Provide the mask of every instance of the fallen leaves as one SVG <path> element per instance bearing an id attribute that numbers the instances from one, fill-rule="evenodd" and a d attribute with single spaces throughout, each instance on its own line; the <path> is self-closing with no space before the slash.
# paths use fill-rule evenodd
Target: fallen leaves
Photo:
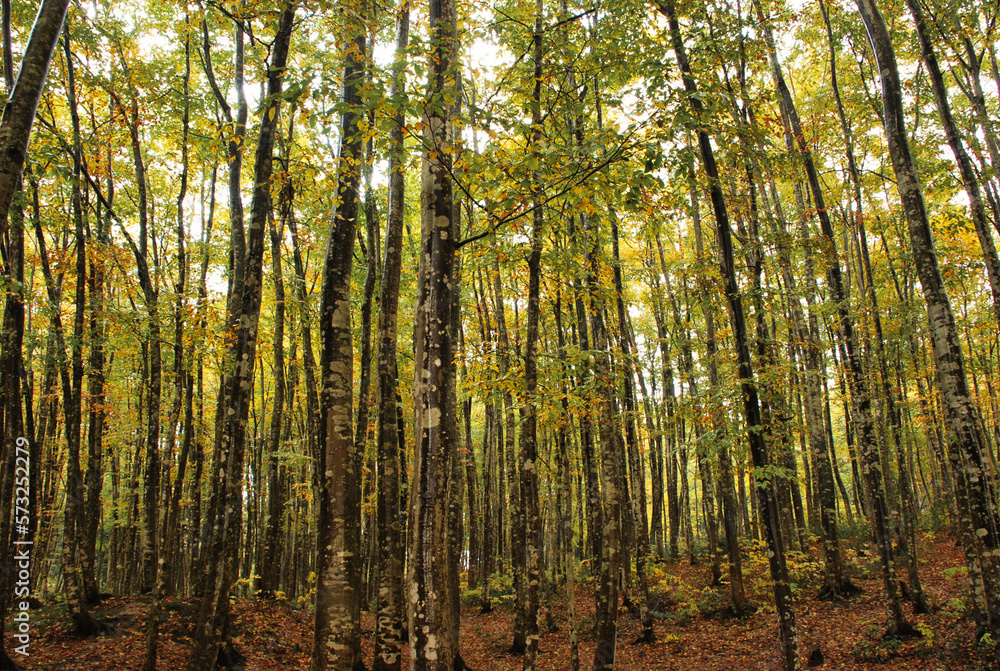
<path id="1" fill-rule="evenodd" d="M 816 645 L 822 650 L 823 668 L 842 670 L 922 671 L 988 668 L 986 651 L 973 645 L 974 627 L 962 610 L 967 581 L 954 578 L 965 559 L 952 539 L 943 534 L 922 539 L 921 575 L 932 613 L 911 617 L 911 623 L 925 635 L 920 640 L 884 641 L 885 614 L 878 575 L 856 559 L 851 577 L 866 593 L 849 601 L 829 602 L 815 600 L 816 585 L 802 585 L 795 598 L 800 653 L 804 665 Z M 762 608 L 752 615 L 737 619 L 719 613 L 685 612 L 694 593 L 712 602 L 725 598 L 725 586 L 706 589 L 708 567 L 684 562 L 659 563 L 655 569 L 666 577 L 657 596 L 656 642 L 648 645 L 629 645 L 642 633 L 637 619 L 623 610 L 619 619 L 618 668 L 622 671 L 725 671 L 780 668 L 775 615 Z M 95 611 L 95 615 L 112 625 L 118 634 L 83 640 L 68 635 L 58 606 L 33 612 L 34 634 L 29 658 L 17 661 L 27 670 L 62 671 L 123 671 L 140 669 L 145 645 L 145 616 L 149 602 L 147 596 L 106 599 Z M 247 658 L 246 671 L 307 671 L 312 643 L 313 614 L 286 601 L 235 600 L 234 642 Z M 509 603 L 497 603 L 491 613 L 481 615 L 477 606 L 465 608 L 462 615 L 461 653 L 469 668 L 479 671 L 516 671 L 522 668 L 522 658 L 506 653 L 511 643 L 512 610 Z M 187 656 L 197 603 L 190 599 L 168 599 L 165 605 L 166 620 L 162 625 L 158 655 L 160 671 L 180 671 Z M 539 671 L 567 671 L 570 658 L 564 596 L 555 594 L 548 601 L 557 631 L 542 630 Z M 581 583 L 576 596 L 581 668 L 589 668 L 595 645 L 588 631 L 594 620 L 593 588 Z M 362 614 L 363 652 L 369 664 L 373 654 L 374 615 Z M 751 579 L 762 579 L 766 576 L 747 575 Z"/>

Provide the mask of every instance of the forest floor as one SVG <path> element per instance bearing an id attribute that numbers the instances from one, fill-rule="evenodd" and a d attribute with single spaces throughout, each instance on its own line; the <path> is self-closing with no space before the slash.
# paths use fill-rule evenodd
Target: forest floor
<path id="1" fill-rule="evenodd" d="M 802 662 L 818 644 L 825 661 L 821 668 L 853 670 L 990 670 L 986 649 L 974 644 L 974 626 L 964 613 L 967 588 L 962 550 L 948 534 L 923 534 L 920 540 L 921 578 L 932 612 L 911 617 L 910 622 L 925 635 L 921 639 L 883 640 L 885 614 L 877 557 L 870 547 L 844 548 L 852 582 L 866 590 L 862 595 L 839 603 L 815 600 L 821 578 L 820 567 L 815 558 L 792 552 L 789 562 L 795 597 L 795 609 Z M 631 645 L 641 632 L 635 614 L 620 613 L 618 656 L 620 671 L 777 669 L 779 663 L 776 619 L 771 600 L 766 558 L 759 549 L 750 548 L 744 560 L 747 589 L 759 612 L 737 619 L 726 615 L 727 587 L 707 587 L 711 567 L 704 562 L 692 566 L 687 560 L 658 564 L 651 570 L 656 643 Z M 94 612 L 114 629 L 112 634 L 84 640 L 68 635 L 62 604 L 32 612 L 30 656 L 16 659 L 24 669 L 52 671 L 114 671 L 140 668 L 145 643 L 144 618 L 149 599 L 141 597 L 108 598 Z M 247 656 L 246 671 L 306 670 L 309 665 L 313 619 L 311 611 L 282 602 L 241 599 L 236 602 L 235 644 Z M 522 667 L 522 659 L 508 654 L 512 617 L 509 600 L 499 599 L 491 614 L 480 614 L 475 593 L 467 594 L 462 614 L 461 652 L 472 671 L 513 671 Z M 160 638 L 159 670 L 182 670 L 190 641 L 195 604 L 188 600 L 169 600 Z M 539 667 L 542 671 L 561 671 L 571 668 L 563 595 L 549 599 L 556 631 L 543 631 Z M 577 600 L 581 669 L 591 667 L 595 643 L 587 633 L 594 620 L 593 583 L 580 581 Z M 362 643 L 368 663 L 374 651 L 371 636 L 366 634 Z M 362 623 L 365 633 L 374 630 L 374 615 L 365 612 Z M 7 650 L 16 645 L 7 632 Z"/>

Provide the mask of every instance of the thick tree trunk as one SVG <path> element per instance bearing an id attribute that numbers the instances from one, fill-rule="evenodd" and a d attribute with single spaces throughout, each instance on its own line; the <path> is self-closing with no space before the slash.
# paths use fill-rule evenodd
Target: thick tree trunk
<path id="1" fill-rule="evenodd" d="M 353 254 L 359 211 L 359 184 L 364 145 L 360 125 L 365 115 L 360 90 L 365 80 L 364 58 L 367 48 L 364 6 L 358 15 L 345 19 L 344 27 L 351 40 L 351 48 L 344 53 L 344 110 L 341 120 L 336 206 L 328 236 L 321 294 L 320 321 L 321 351 L 320 357 L 321 385 L 318 443 L 319 503 L 318 507 L 316 571 L 317 577 L 316 613 L 311 666 L 312 671 L 350 671 L 361 666 L 359 609 L 361 597 L 359 575 L 361 509 L 361 483 L 360 460 L 353 427 L 353 351 L 350 302 Z"/>
<path id="2" fill-rule="evenodd" d="M 0 346 L 0 423 L 2 488 L 0 494 L 5 513 L 0 521 L 0 542 L 5 549 L 13 539 L 19 550 L 34 540 L 40 511 L 34 504 L 38 487 L 38 474 L 44 466 L 39 460 L 38 441 L 45 434 L 35 435 L 31 420 L 31 396 L 27 397 L 28 406 L 22 410 L 21 391 L 25 321 L 24 257 L 24 218 L 21 206 L 13 203 L 15 191 L 22 190 L 21 171 L 34 113 L 66 8 L 67 2 L 43 3 L 28 43 L 17 85 L 13 81 L 10 41 L 10 5 L 4 2 L 3 15 L 4 67 L 8 101 L 0 127 L 0 171 L 0 229 L 4 234 L 3 275 L 6 297 Z M 3 559 L 0 571 L 0 631 L 6 618 L 8 601 L 13 591 L 14 553 Z M 10 503 L 27 508 L 29 517 L 27 525 L 21 524 L 20 516 L 14 518 L 18 525 L 16 541 L 11 533 Z M 18 668 L 8 655 L 4 644 L 0 642 L 0 669 Z M 29 496 L 24 496 L 21 465 L 28 470 Z M 44 65 L 39 60 L 46 47 Z M 46 42 L 49 28 L 52 42 Z M 16 104 L 18 112 L 10 110 Z M 15 491 L 15 476 L 19 484 Z M 38 78 L 33 86 L 31 78 Z M 31 577 L 37 578 L 37 569 Z"/>
<path id="3" fill-rule="evenodd" d="M 21 178 L 31 130 L 49 67 L 63 24 L 69 0 L 43 0 L 41 4 L 25 48 L 16 82 L 4 108 L 0 124 L 0 220 L 5 220 Z"/>
<path id="4" fill-rule="evenodd" d="M 415 331 L 414 429 L 416 442 L 413 485 L 409 511 L 408 616 L 411 671 L 453 671 L 459 651 L 454 647 L 453 628 L 460 613 L 453 612 L 449 554 L 449 507 L 458 436 L 452 434 L 455 426 L 453 394 L 455 343 L 452 315 L 453 293 L 457 288 L 455 273 L 458 230 L 456 224 L 451 173 L 454 132 L 452 125 L 452 103 L 446 100 L 455 90 L 454 74 L 458 63 L 456 16 L 454 0 L 429 0 L 430 60 L 428 64 L 428 106 L 424 124 L 425 151 L 422 161 L 421 202 L 421 248 Z"/>

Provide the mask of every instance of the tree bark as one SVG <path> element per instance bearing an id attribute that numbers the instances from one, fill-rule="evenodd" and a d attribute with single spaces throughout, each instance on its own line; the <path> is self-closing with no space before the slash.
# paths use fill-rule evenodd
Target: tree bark
<path id="1" fill-rule="evenodd" d="M 400 496 L 401 463 L 397 427 L 398 420 L 396 362 L 398 310 L 401 267 L 403 222 L 405 213 L 405 167 L 403 141 L 405 83 L 403 78 L 409 35 L 410 0 L 402 0 L 399 10 L 394 71 L 389 97 L 397 106 L 390 136 L 392 142 L 389 159 L 389 200 L 384 257 L 380 287 L 377 330 L 378 351 L 377 370 L 378 379 L 377 496 L 377 517 L 379 564 L 379 609 L 376 621 L 374 671 L 399 671 L 402 663 L 402 638 L 405 614 L 403 601 L 403 528 L 401 523 Z"/>
<path id="2" fill-rule="evenodd" d="M 21 177 L 31 130 L 49 67 L 63 24 L 69 0 L 43 0 L 41 4 L 25 48 L 16 82 L 0 118 L 0 220 L 5 220 Z"/>
<path id="3" fill-rule="evenodd" d="M 168 455 L 172 452 L 173 440 L 185 387 L 187 381 L 183 361 L 183 316 L 187 261 L 185 249 L 184 204 L 188 186 L 188 143 L 190 108 L 189 88 L 190 82 L 190 40 L 185 41 L 185 72 L 183 84 L 184 104 L 181 145 L 182 157 L 181 181 L 177 199 L 177 257 L 178 273 L 176 286 L 174 359 L 175 397 L 168 428 Z M 154 555 L 159 557 L 154 569 L 153 599 L 148 614 L 146 648 L 142 671 L 155 671 L 157 660 L 157 645 L 159 630 L 159 615 L 166 584 L 169 579 L 174 556 L 173 547 L 188 452 L 191 442 L 190 431 L 187 430 L 178 461 L 177 478 L 172 488 L 165 493 L 166 513 L 163 517 L 163 531 L 154 542 L 160 543 Z M 98 512 L 96 505 L 94 515 Z"/>
<path id="4" fill-rule="evenodd" d="M 459 51 L 454 0 L 429 0 L 429 31 L 431 50 L 428 66 L 427 111 L 424 124 L 421 190 L 421 248 L 415 326 L 414 432 L 416 445 L 412 491 L 409 514 L 408 619 L 411 671 L 453 671 L 458 653 L 451 634 L 458 615 L 450 598 L 449 525 L 450 499 L 458 436 L 453 435 L 455 404 L 447 397 L 453 392 L 455 343 L 452 318 L 453 292 L 457 290 L 456 271 L 457 232 L 451 174 L 455 136 L 452 125 L 453 103 L 446 98 L 454 93 Z"/>
<path id="5" fill-rule="evenodd" d="M 614 405 L 615 393 L 612 384 L 608 337 L 603 304 L 597 288 L 599 242 L 596 221 L 583 217 L 584 231 L 589 247 L 587 254 L 588 270 L 587 287 L 590 299 L 590 330 L 593 337 L 592 362 L 596 401 L 598 408 L 598 430 L 600 443 L 601 485 L 603 516 L 601 573 L 597 576 L 599 584 L 596 607 L 596 644 L 593 666 L 594 671 L 610 671 L 615 668 L 618 627 L 617 623 L 622 545 L 622 525 L 621 521 L 622 491 L 627 485 L 624 465 L 620 459 L 618 414 Z"/>
<path id="6" fill-rule="evenodd" d="M 344 28 L 351 41 L 344 55 L 344 85 L 336 200 L 337 205 L 328 235 L 321 293 L 320 321 L 321 351 L 320 356 L 321 386 L 318 443 L 319 503 L 318 507 L 316 571 L 317 577 L 316 613 L 311 666 L 312 671 L 349 671 L 360 668 L 360 565 L 361 488 L 360 455 L 353 431 L 353 350 L 350 301 L 353 254 L 359 211 L 359 185 L 364 146 L 360 125 L 366 114 L 360 91 L 365 82 L 365 57 L 367 46 L 365 19 L 368 9 L 366 4 L 357 15 L 345 18 Z"/>
<path id="7" fill-rule="evenodd" d="M 283 446 L 286 398 L 286 384 L 284 337 L 286 314 L 286 294 L 282 263 L 282 238 L 285 225 L 291 216 L 294 196 L 294 190 L 290 175 L 286 173 L 279 195 L 280 227 L 276 226 L 273 217 L 269 224 L 270 249 L 275 300 L 273 343 L 273 364 L 274 386 L 273 408 L 269 433 L 269 452 L 267 472 L 268 486 L 267 521 L 259 586 L 261 592 L 266 596 L 273 596 L 279 587 L 280 574 L 279 549 L 281 525 L 287 496 L 280 473 L 283 468 L 280 456 Z M 286 133 L 289 153 L 293 132 L 293 113 L 289 113 Z"/>
<path id="8" fill-rule="evenodd" d="M 733 611 L 738 614 L 746 613 L 753 609 L 746 596 L 742 571 L 742 559 L 739 546 L 739 536 L 736 523 L 736 498 L 733 481 L 732 461 L 727 444 L 727 427 L 720 399 L 710 399 L 712 420 L 719 459 L 724 514 L 723 521 L 727 550 L 729 580 Z M 710 298 L 709 287 L 703 279 L 703 275 L 699 274 L 698 289 L 706 330 L 706 352 L 710 394 L 715 397 L 721 393 L 722 387 L 718 369 L 718 357 L 714 313 Z M 689 170 L 688 178 L 690 183 L 691 213 L 694 229 L 697 259 L 704 263 L 704 254 L 701 216 L 698 209 L 693 170 Z M 658 245 L 662 259 L 662 245 L 658 239 Z"/>
<path id="9" fill-rule="evenodd" d="M 544 219 L 542 203 L 543 195 L 541 186 L 537 181 L 532 186 L 533 216 L 528 265 L 529 271 L 524 358 L 524 398 L 525 410 L 521 428 L 518 468 L 523 509 L 525 544 L 524 579 L 526 583 L 525 608 L 525 655 L 523 665 L 524 671 L 534 671 L 537 662 L 539 633 L 538 617 L 541 576 L 541 516 L 539 508 L 538 439 L 537 433 L 538 413 L 538 366 L 537 355 L 539 335 L 541 262 Z M 542 0 L 536 0 L 532 58 L 534 87 L 531 101 L 532 129 L 530 152 L 539 157 L 543 122 L 541 104 L 543 41 L 543 13 Z"/>

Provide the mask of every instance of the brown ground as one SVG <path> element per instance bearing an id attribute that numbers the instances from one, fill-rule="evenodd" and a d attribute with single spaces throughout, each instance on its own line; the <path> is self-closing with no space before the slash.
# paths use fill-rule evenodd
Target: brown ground
<path id="1" fill-rule="evenodd" d="M 933 612 L 910 619 L 925 635 L 923 639 L 887 643 L 880 640 L 885 620 L 878 568 L 870 551 L 861 557 L 852 548 L 846 551 L 854 582 L 866 590 L 860 597 L 837 603 L 815 601 L 820 566 L 800 555 L 791 557 L 792 582 L 797 584 L 795 606 L 803 664 L 812 647 L 819 645 L 826 662 L 821 668 L 851 670 L 990 670 L 986 651 L 973 645 L 974 627 L 962 613 L 962 599 L 967 589 L 963 570 L 964 558 L 951 537 L 927 535 L 921 538 L 921 576 Z M 749 594 L 761 611 L 739 620 L 717 611 L 725 606 L 726 591 L 706 588 L 708 566 L 683 562 L 658 565 L 652 572 L 659 613 L 655 624 L 656 642 L 650 645 L 632 645 L 640 630 L 636 618 L 621 610 L 618 650 L 619 668 L 623 671 L 666 670 L 731 671 L 778 668 L 777 621 L 769 603 L 766 562 L 760 552 L 751 552 L 744 566 Z M 83 641 L 65 634 L 58 607 L 33 612 L 30 657 L 18 660 L 25 669 L 53 671 L 114 671 L 140 668 L 145 642 L 142 623 L 148 601 L 142 598 L 118 598 L 105 601 L 96 613 L 118 630 L 116 634 Z M 237 603 L 237 646 L 248 657 L 246 671 L 307 670 L 311 643 L 312 614 L 285 604 L 240 599 Z M 462 654 L 472 671 L 511 671 L 521 668 L 521 658 L 508 655 L 511 617 L 509 605 L 498 605 L 491 614 L 481 615 L 477 606 L 463 607 Z M 180 670 L 186 654 L 194 609 L 190 602 L 169 602 L 169 619 L 161 631 L 160 670 Z M 553 597 L 553 615 L 559 631 L 543 633 L 539 668 L 543 671 L 569 670 L 570 656 L 563 597 Z M 592 585 L 583 583 L 578 592 L 578 619 L 585 630 L 593 623 Z M 581 668 L 589 670 L 594 650 L 593 639 L 580 633 Z M 363 615 L 363 628 L 370 632 L 375 624 L 372 614 Z M 370 661 L 372 641 L 366 636 L 363 647 Z"/>

